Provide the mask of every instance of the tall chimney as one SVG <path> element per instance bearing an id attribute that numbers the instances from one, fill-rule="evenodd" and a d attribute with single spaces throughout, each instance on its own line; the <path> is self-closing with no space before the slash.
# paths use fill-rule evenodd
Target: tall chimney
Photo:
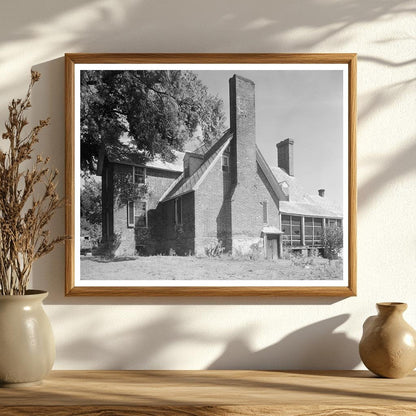
<path id="1" fill-rule="evenodd" d="M 229 211 L 231 246 L 233 253 L 248 251 L 248 242 L 254 243 L 258 241 L 259 233 L 263 226 L 263 213 L 259 204 L 263 197 L 259 195 L 257 184 L 256 137 L 255 132 L 255 85 L 252 81 L 235 74 L 229 81 L 230 93 L 230 126 L 233 134 L 233 138 L 230 143 L 230 170 L 232 183 L 230 188 L 229 209 L 225 204 L 225 212 Z"/>
<path id="2" fill-rule="evenodd" d="M 235 74 L 229 81 L 230 93 L 230 126 L 235 138 L 231 141 L 230 165 L 234 184 L 240 184 L 248 188 L 255 183 L 256 169 L 256 148 L 255 125 L 255 82 Z"/>
<path id="3" fill-rule="evenodd" d="M 318 193 L 320 197 L 324 197 L 325 195 L 325 189 L 320 189 L 319 188 Z"/>
<path id="4" fill-rule="evenodd" d="M 278 167 L 282 169 L 291 176 L 294 176 L 294 155 L 293 157 L 294 149 L 294 140 L 289 138 L 288 138 L 276 144 L 277 150 Z"/>

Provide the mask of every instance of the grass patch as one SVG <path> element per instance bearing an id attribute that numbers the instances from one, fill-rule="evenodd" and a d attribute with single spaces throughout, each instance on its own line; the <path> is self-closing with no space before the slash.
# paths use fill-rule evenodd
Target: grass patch
<path id="1" fill-rule="evenodd" d="M 200 258 L 193 256 L 156 256 L 107 259 L 90 257 L 81 257 L 81 279 L 100 280 L 337 280 L 342 279 L 343 264 L 341 259 L 331 261 L 321 258 L 314 258 L 312 262 L 295 262 L 289 259 L 274 261 L 263 259 L 253 260 L 237 259 L 227 256 L 211 258 Z"/>

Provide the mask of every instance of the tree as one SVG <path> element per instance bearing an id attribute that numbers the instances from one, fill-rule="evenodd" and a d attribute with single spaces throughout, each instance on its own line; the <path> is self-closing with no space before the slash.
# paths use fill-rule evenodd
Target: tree
<path id="1" fill-rule="evenodd" d="M 101 238 L 102 211 L 101 188 L 101 184 L 92 177 L 88 175 L 83 175 L 82 178 L 83 183 L 81 187 L 80 202 L 81 229 L 83 233 L 89 235 L 89 237 L 97 241 Z"/>
<path id="2" fill-rule="evenodd" d="M 325 228 L 323 233 L 322 240 L 324 251 L 324 257 L 331 259 L 337 259 L 342 250 L 343 246 L 343 231 L 342 227 L 335 226 L 331 226 Z"/>
<path id="3" fill-rule="evenodd" d="M 189 71 L 169 70 L 135 71 L 89 70 L 81 72 L 81 166 L 84 171 L 94 171 L 100 147 L 103 142 L 116 143 L 124 132 L 131 137 L 138 149 L 142 151 L 147 159 L 151 160 L 157 155 L 168 162 L 176 159 L 173 150 L 183 150 L 184 145 L 200 125 L 204 141 L 209 143 L 216 140 L 224 129 L 225 118 L 222 100 L 216 96 L 211 95 L 195 74 Z"/>

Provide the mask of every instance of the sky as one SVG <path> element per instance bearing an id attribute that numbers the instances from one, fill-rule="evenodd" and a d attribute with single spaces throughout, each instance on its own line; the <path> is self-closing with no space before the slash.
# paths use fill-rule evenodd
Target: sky
<path id="1" fill-rule="evenodd" d="M 236 73 L 254 81 L 256 98 L 256 140 L 261 152 L 270 165 L 277 165 L 276 143 L 287 138 L 294 139 L 294 175 L 309 194 L 317 194 L 319 189 L 325 189 L 325 195 L 342 208 L 343 202 L 343 76 L 341 70 L 241 70 L 237 71 L 208 70 L 194 71 L 208 88 L 209 92 L 222 98 L 227 119 L 225 126 L 229 127 L 229 91 L 228 80 Z"/>

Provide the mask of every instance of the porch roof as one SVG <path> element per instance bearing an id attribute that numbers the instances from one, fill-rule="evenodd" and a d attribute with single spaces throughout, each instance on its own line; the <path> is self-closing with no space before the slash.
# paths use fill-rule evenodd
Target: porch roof
<path id="1" fill-rule="evenodd" d="M 279 200 L 279 209 L 281 213 L 295 215 L 343 219 L 343 213 L 342 208 L 338 206 L 332 201 L 326 197 L 322 197 L 318 195 L 312 195 L 307 193 L 296 177 L 288 175 L 285 171 L 278 167 L 268 165 L 258 148 L 257 149 L 257 160 L 266 177 Z"/>
<path id="2" fill-rule="evenodd" d="M 262 233 L 267 234 L 283 234 L 283 231 L 279 228 L 275 226 L 264 226 L 262 230 Z"/>

